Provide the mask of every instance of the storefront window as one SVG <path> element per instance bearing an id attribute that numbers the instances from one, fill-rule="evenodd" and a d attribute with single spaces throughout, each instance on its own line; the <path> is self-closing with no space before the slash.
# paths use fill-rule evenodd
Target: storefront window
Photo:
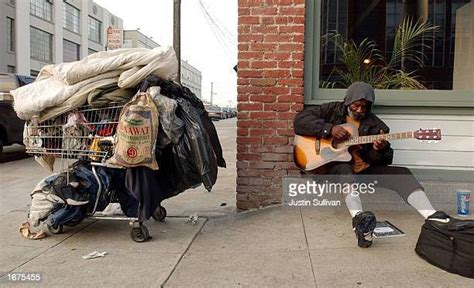
<path id="1" fill-rule="evenodd" d="M 474 90 L 473 50 L 474 44 L 474 4 L 469 0 L 440 1 L 436 0 L 388 0 L 384 1 L 354 0 L 320 0 L 321 5 L 320 26 L 320 55 L 319 88 L 346 88 L 351 82 L 358 81 L 372 82 L 371 84 L 379 89 L 442 90 Z"/>

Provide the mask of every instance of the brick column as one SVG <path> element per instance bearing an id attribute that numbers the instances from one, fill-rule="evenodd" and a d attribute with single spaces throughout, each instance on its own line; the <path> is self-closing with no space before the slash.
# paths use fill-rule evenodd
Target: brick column
<path id="1" fill-rule="evenodd" d="M 299 174 L 293 162 L 293 121 L 295 114 L 303 109 L 304 32 L 305 0 L 239 0 L 238 15 L 238 98 L 237 135 L 237 208 L 242 209 L 256 208 L 281 203 L 281 178 L 286 175 Z"/>

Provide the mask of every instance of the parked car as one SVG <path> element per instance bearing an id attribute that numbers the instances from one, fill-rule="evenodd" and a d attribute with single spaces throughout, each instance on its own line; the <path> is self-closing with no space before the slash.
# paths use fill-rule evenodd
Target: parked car
<path id="1" fill-rule="evenodd" d="M 208 112 L 209 117 L 213 120 L 218 120 L 222 119 L 222 112 L 220 107 L 213 105 L 205 104 L 204 106 L 206 111 Z"/>
<path id="2" fill-rule="evenodd" d="M 16 143 L 23 144 L 23 135 L 24 121 L 18 118 L 13 108 L 13 98 L 10 94 L 9 91 L 30 83 L 34 81 L 33 77 L 7 73 L 0 73 L 0 156 L 3 151 L 3 146 L 11 145 Z"/>
<path id="3" fill-rule="evenodd" d="M 223 118 L 221 119 L 226 119 L 231 117 L 230 111 L 229 108 L 221 108 L 222 113 L 221 117 Z"/>

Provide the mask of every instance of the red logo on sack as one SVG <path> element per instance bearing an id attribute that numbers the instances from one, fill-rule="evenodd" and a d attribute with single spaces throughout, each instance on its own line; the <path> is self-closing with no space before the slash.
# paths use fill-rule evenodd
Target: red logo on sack
<path id="1" fill-rule="evenodd" d="M 131 147 L 127 149 L 127 156 L 131 158 L 132 158 L 132 159 L 137 157 L 138 153 L 137 149 L 135 147 Z"/>

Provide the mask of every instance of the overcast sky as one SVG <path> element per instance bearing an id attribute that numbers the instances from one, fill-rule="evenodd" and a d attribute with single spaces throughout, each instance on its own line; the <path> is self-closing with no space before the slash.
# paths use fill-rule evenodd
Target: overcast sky
<path id="1" fill-rule="evenodd" d="M 213 102 L 222 106 L 227 106 L 231 100 L 232 106 L 236 106 L 236 74 L 232 67 L 237 64 L 237 0 L 185 0 L 181 0 L 181 57 L 202 72 L 202 96 L 203 100 L 209 100 L 211 83 L 214 82 L 214 97 Z M 141 32 L 150 37 L 160 45 L 173 45 L 173 0 L 93 0 L 98 4 L 109 10 L 110 12 L 123 19 L 124 29 L 133 30 L 139 28 Z M 200 5 L 200 1 L 204 4 L 209 16 L 205 17 Z M 219 27 L 213 30 L 208 22 L 213 22 Z M 218 31 L 223 31 L 220 35 Z"/>

